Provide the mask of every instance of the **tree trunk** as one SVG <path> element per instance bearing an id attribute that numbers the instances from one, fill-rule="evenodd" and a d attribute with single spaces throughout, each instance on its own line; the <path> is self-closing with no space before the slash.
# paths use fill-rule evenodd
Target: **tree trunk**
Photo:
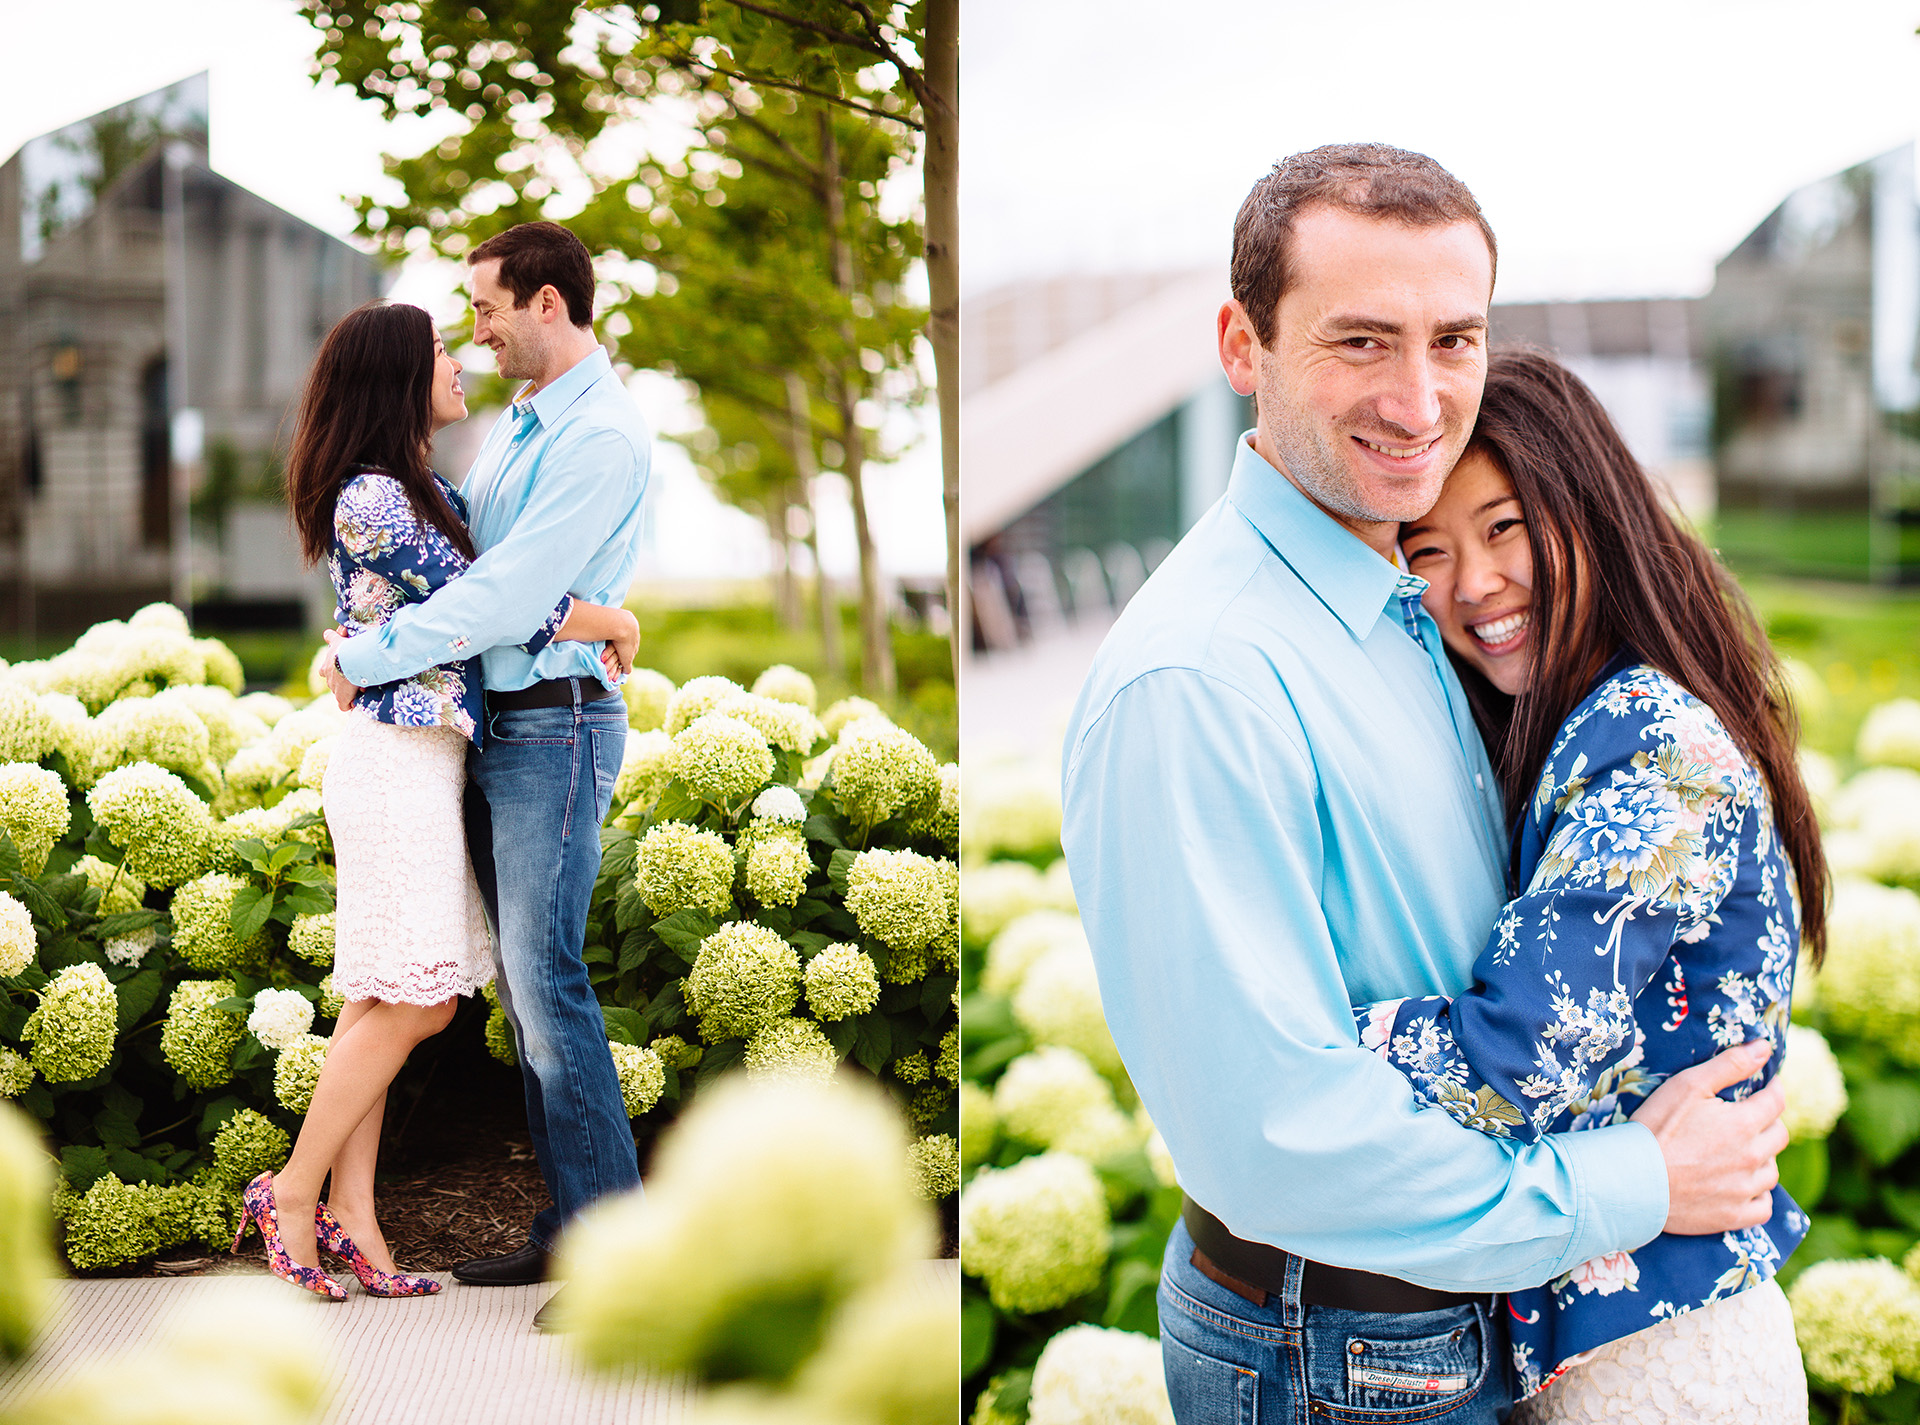
<path id="1" fill-rule="evenodd" d="M 789 439 L 792 457 L 808 519 L 807 544 L 816 570 L 816 605 L 822 649 L 822 661 L 827 672 L 838 675 L 844 672 L 839 612 L 820 554 L 817 513 L 813 501 L 813 491 L 818 469 L 814 453 L 809 400 L 804 380 L 798 373 L 789 371 L 786 375 L 789 410 Z"/>
<path id="2" fill-rule="evenodd" d="M 777 614 L 783 627 L 796 630 L 803 626 L 803 618 L 792 565 L 792 540 L 787 528 L 788 492 L 784 486 L 778 490 L 769 490 L 764 497 L 764 512 L 775 565 L 773 572 L 774 601 Z"/>
<path id="3" fill-rule="evenodd" d="M 890 618 L 869 526 L 863 484 L 864 440 L 855 412 L 863 384 L 851 322 L 842 322 L 842 333 L 847 352 L 835 382 L 845 466 L 855 523 L 859 569 L 862 640 L 862 685 L 869 691 L 891 696 L 897 686 L 890 640 Z M 841 292 L 850 296 L 856 288 L 852 254 L 844 235 L 845 207 L 833 117 L 826 105 L 818 107 L 822 160 L 822 196 L 826 203 L 834 281 Z"/>
<path id="4" fill-rule="evenodd" d="M 927 332 L 934 353 L 937 381 L 947 545 L 947 607 L 951 623 L 950 648 L 957 683 L 960 642 L 966 628 L 961 560 L 959 510 L 960 455 L 958 218 L 958 0 L 930 0 L 926 17 L 925 77 L 930 99 L 922 105 L 925 125 L 924 181 L 926 260 L 931 294 Z"/>

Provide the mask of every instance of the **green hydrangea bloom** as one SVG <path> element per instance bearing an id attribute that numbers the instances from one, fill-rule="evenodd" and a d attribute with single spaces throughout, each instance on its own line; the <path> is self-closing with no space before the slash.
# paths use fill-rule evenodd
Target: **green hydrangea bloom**
<path id="1" fill-rule="evenodd" d="M 0 1098 L 17 1098 L 30 1087 L 36 1075 L 32 1062 L 29 1058 L 0 1045 Z"/>
<path id="2" fill-rule="evenodd" d="M 891 1068 L 893 1074 L 905 1083 L 916 1085 L 926 1082 L 930 1072 L 926 1055 L 922 1052 L 916 1051 L 893 1061 Z"/>
<path id="3" fill-rule="evenodd" d="M 898 1425 L 956 1425 L 960 1410 L 960 1343 L 953 1298 L 927 1292 L 918 1273 L 901 1273 L 858 1294 L 832 1323 L 826 1340 L 794 1381 L 794 1393 L 834 1425 L 860 1421 Z"/>
<path id="4" fill-rule="evenodd" d="M 65 1254 L 77 1269 L 88 1270 L 117 1266 L 151 1255 L 184 1239 L 191 1222 L 191 1205 L 177 1189 L 170 1190 L 143 1183 L 124 1183 L 110 1172 L 95 1181 L 72 1206 L 66 1220 Z M 178 1234 L 173 1244 L 165 1243 L 162 1235 Z"/>
<path id="5" fill-rule="evenodd" d="M 664 1064 L 653 1050 L 613 1041 L 609 1046 L 614 1062 L 625 1106 L 630 1118 L 636 1118 L 649 1111 L 657 1104 L 665 1089 Z"/>
<path id="6" fill-rule="evenodd" d="M 97 759 L 97 741 L 92 720 L 85 705 L 68 693 L 42 692 L 36 700 L 48 721 L 48 753 L 57 752 L 64 758 L 74 786 L 81 789 L 90 787 L 98 774 Z"/>
<path id="7" fill-rule="evenodd" d="M 848 817 L 857 824 L 871 826 L 937 801 L 940 793 L 939 764 L 921 741 L 884 719 L 864 719 L 845 726 L 835 744 L 832 768 L 835 792 Z"/>
<path id="8" fill-rule="evenodd" d="M 1057 771 L 1025 765 L 970 776 L 963 808 L 968 853 L 984 861 L 1001 854 L 1022 858 L 1043 853 L 1059 845 L 1062 817 Z"/>
<path id="9" fill-rule="evenodd" d="M 0 826 L 4 826 L 20 853 L 25 873 L 36 878 L 44 871 L 51 847 L 67 833 L 70 822 L 70 807 L 67 786 L 57 773 L 28 762 L 0 763 Z"/>
<path id="10" fill-rule="evenodd" d="M 876 963 L 881 979 L 890 984 L 912 984 L 924 979 L 932 967 L 932 957 L 927 948 L 913 949 L 895 949 L 885 952 Z"/>
<path id="11" fill-rule="evenodd" d="M 703 1019 L 702 1032 L 710 1038 L 745 1037 L 794 1011 L 802 978 L 798 954 L 778 933 L 750 922 L 733 922 L 723 926 L 701 942 L 694 965 L 684 981 L 684 994 L 689 1008 Z"/>
<path id="12" fill-rule="evenodd" d="M 39 1006 L 30 1014 L 22 1031 L 23 1039 L 33 1044 L 32 1057 L 35 1067 L 50 1084 L 88 1079 L 105 1067 L 111 1058 L 117 1033 L 117 993 L 102 968 L 95 963 L 66 966 L 41 990 Z"/>
<path id="13" fill-rule="evenodd" d="M 726 807 L 736 806 L 768 783 L 775 769 L 774 757 L 765 737 L 748 722 L 716 712 L 698 718 L 674 737 L 672 766 L 675 774 L 697 798 Z"/>
<path id="14" fill-rule="evenodd" d="M 746 857 L 745 880 L 749 893 L 763 906 L 793 906 L 798 902 L 814 869 L 804 837 L 795 831 L 755 837 Z"/>
<path id="15" fill-rule="evenodd" d="M 1119 1109 L 1110 1083 L 1082 1055 L 1069 1048 L 1048 1044 L 1012 1060 L 992 1091 L 997 1126 L 1010 1137 L 1033 1146 L 1069 1152 L 1097 1163 L 1139 1147 L 1146 1135 L 1139 1122 Z"/>
<path id="16" fill-rule="evenodd" d="M 794 703 L 747 693 L 731 695 L 719 703 L 714 712 L 743 721 L 757 729 L 772 746 L 793 752 L 806 753 L 825 738 L 824 727 L 809 709 Z"/>
<path id="17" fill-rule="evenodd" d="M 704 1054 L 702 1047 L 696 1044 L 689 1044 L 682 1036 L 670 1034 L 658 1037 L 649 1046 L 661 1059 L 664 1065 L 677 1071 L 683 1071 L 697 1066 Z"/>
<path id="18" fill-rule="evenodd" d="M 1122 1072 L 1121 1060 L 1104 1016 L 1092 953 L 1082 939 L 1055 945 L 1031 965 L 1011 999 L 1014 1019 L 1037 1044 L 1063 1045 L 1078 1051 L 1099 1070 L 1117 1078 Z"/>
<path id="19" fill-rule="evenodd" d="M 1794 1317 L 1794 1326 L 1808 1375 L 1832 1388 L 1866 1394 L 1880 1394 L 1892 1389 L 1895 1375 L 1913 1376 L 1920 1367 L 1920 1287 L 1885 1258 L 1867 1260 L 1831 1260 L 1814 1263 L 1798 1276 L 1788 1294 Z"/>
<path id="20" fill-rule="evenodd" d="M 1014 996 L 1031 968 L 1051 951 L 1062 946 L 1087 947 L 1086 935 L 1078 916 L 1054 910 L 1032 910 L 1013 919 L 990 941 L 980 987 L 989 994 L 1006 997 Z M 968 929 L 971 934 L 974 911 L 972 899 L 967 900 Z M 967 880 L 967 893 L 970 897 L 974 881 Z"/>
<path id="21" fill-rule="evenodd" d="M 710 675 L 691 679 L 674 694 L 668 709 L 664 729 L 670 735 L 677 735 L 700 717 L 711 712 L 726 698 L 745 691 L 736 683 L 724 677 Z"/>
<path id="22" fill-rule="evenodd" d="M 839 1055 L 816 1021 L 800 1018 L 783 1018 L 763 1026 L 748 1039 L 742 1060 L 748 1078 L 757 1080 L 794 1078 L 824 1082 L 831 1079 L 839 1064 Z"/>
<path id="23" fill-rule="evenodd" d="M 299 786 L 312 791 L 322 791 L 326 767 L 340 734 L 334 734 L 316 739 L 306 750 L 302 756 L 296 776 Z"/>
<path id="24" fill-rule="evenodd" d="M 207 730 L 211 760 L 217 765 L 225 766 L 241 747 L 263 740 L 269 733 L 268 724 L 255 714 L 240 705 L 233 693 L 223 686 L 193 685 L 168 688 L 154 696 L 155 705 L 173 705 L 186 708 L 198 717 Z"/>
<path id="25" fill-rule="evenodd" d="M 245 673 L 241 661 L 224 642 L 216 638 L 196 638 L 193 644 L 202 656 L 204 677 L 207 685 L 217 687 L 237 697 L 244 691 Z"/>
<path id="26" fill-rule="evenodd" d="M 1165 1381 L 1160 1342 L 1138 1333 L 1080 1323 L 1055 1334 L 1043 1350 L 1033 1372 L 1029 1410 L 1030 1425 L 1066 1425 L 1070 1422 L 1098 1422 L 1102 1425 L 1173 1425 L 1174 1418 Z"/>
<path id="27" fill-rule="evenodd" d="M 656 916 L 664 917 L 692 907 L 717 916 L 733 909 L 734 854 L 722 836 L 682 822 L 666 822 L 649 829 L 637 845 L 635 881 L 640 897 Z"/>
<path id="28" fill-rule="evenodd" d="M 959 1074 L 959 1031 L 956 1025 L 949 1028 L 939 1042 L 938 1054 L 933 1067 L 935 1075 L 950 1082 L 958 1081 Z"/>
<path id="29" fill-rule="evenodd" d="M 1002 1388 L 1012 1384 L 1009 1378 L 1012 1373 L 1004 1373 L 992 1377 L 977 1399 L 974 1411 L 967 1425 L 1027 1425 L 1026 1413 L 1000 1409 L 999 1395 Z M 1019 1392 L 1023 1399 L 1027 1392 L 1023 1384 Z"/>
<path id="30" fill-rule="evenodd" d="M 264 928 L 242 943 L 236 936 L 229 918 L 235 895 L 249 883 L 242 877 L 218 871 L 208 873 L 180 886 L 172 901 L 174 951 L 193 969 L 212 972 L 237 967 L 266 948 L 269 943 Z"/>
<path id="31" fill-rule="evenodd" d="M 961 871 L 962 895 L 966 908 L 963 930 L 968 945 L 986 945 L 1018 918 L 1047 904 L 1043 874 L 1029 863 L 1018 861 L 997 861 L 980 865 L 966 864 Z M 973 850 L 970 839 L 964 851 L 970 856 Z"/>
<path id="32" fill-rule="evenodd" d="M 100 770 L 146 762 L 207 782 L 219 780 L 211 756 L 211 743 L 205 723 L 190 708 L 154 697 L 120 700 L 107 707 L 94 721 L 96 765 Z"/>
<path id="33" fill-rule="evenodd" d="M 958 1144 L 951 1135 L 922 1135 L 908 1151 L 918 1193 L 929 1201 L 938 1201 L 958 1190 L 960 1169 Z"/>
<path id="34" fill-rule="evenodd" d="M 291 1141 L 286 1133 L 262 1114 L 252 1109 L 241 1109 L 227 1118 L 214 1134 L 212 1172 L 214 1178 L 225 1187 L 238 1191 L 262 1172 L 278 1171 L 284 1164 L 291 1150 Z"/>
<path id="35" fill-rule="evenodd" d="M 0 760 L 35 763 L 53 746 L 55 739 L 55 723 L 43 709 L 35 691 L 9 677 L 0 676 Z"/>
<path id="36" fill-rule="evenodd" d="M 270 740 L 240 747 L 224 767 L 224 782 L 229 793 L 257 798 L 292 770 Z"/>
<path id="37" fill-rule="evenodd" d="M 196 1191 L 192 1201 L 189 1229 L 189 1240 L 199 1241 L 218 1249 L 228 1249 L 240 1228 L 243 1206 L 239 1191 L 228 1188 L 217 1179 L 209 1169 L 197 1173 L 192 1184 Z"/>
<path id="38" fill-rule="evenodd" d="M 650 730 L 628 735 L 624 749 L 622 767 L 615 781 L 613 800 L 618 807 L 648 808 L 657 800 L 674 776 L 674 740 L 662 731 Z"/>
<path id="39" fill-rule="evenodd" d="M 621 685 L 620 690 L 627 709 L 630 730 L 637 732 L 653 731 L 664 726 L 676 689 L 671 680 L 653 669 L 634 668 Z"/>
<path id="40" fill-rule="evenodd" d="M 16 977 L 37 960 L 37 937 L 30 911 L 9 893 L 0 891 L 0 978 Z"/>
<path id="41" fill-rule="evenodd" d="M 817 707 L 817 690 L 811 677 L 790 665 L 776 664 L 762 671 L 752 684 L 751 692 L 758 696 L 794 704 L 811 711 Z"/>
<path id="42" fill-rule="evenodd" d="M 280 1052 L 275 1060 L 274 1093 L 279 1103 L 290 1112 L 304 1115 L 310 1106 L 312 1097 L 325 1062 L 330 1042 L 328 1037 L 307 1033 L 297 1037 Z"/>
<path id="43" fill-rule="evenodd" d="M 1854 879 L 1838 879 L 1828 920 L 1828 950 L 1814 986 L 1832 1028 L 1877 1041 L 1908 1065 L 1920 1065 L 1920 897 L 1910 890 Z"/>
<path id="44" fill-rule="evenodd" d="M 236 699 L 236 707 L 256 717 L 271 728 L 295 710 L 293 703 L 281 695 L 264 691 L 240 694 Z"/>
<path id="45" fill-rule="evenodd" d="M 201 873 L 208 857 L 212 823 L 206 803 L 188 789 L 177 775 L 144 761 L 106 773 L 88 794 L 88 808 L 114 844 L 126 851 L 126 864 L 136 875 L 158 886 L 176 886 Z"/>
<path id="46" fill-rule="evenodd" d="M 289 950 L 317 967 L 325 968 L 333 965 L 335 950 L 335 911 L 319 914 L 303 914 L 295 916 L 288 938 Z"/>
<path id="47" fill-rule="evenodd" d="M 47 1205 L 57 1179 L 53 1163 L 31 1118 L 10 1106 L 0 1105 L 0 1361 L 16 1361 L 26 1353 L 49 1304 L 51 1281 L 58 1275 L 51 1249 Z M 0 1078 L 5 1078 L 4 1057 L 0 1057 Z"/>
<path id="48" fill-rule="evenodd" d="M 1849 1097 L 1841 1066 L 1824 1036 L 1814 1028 L 1790 1023 L 1787 1029 L 1786 1055 L 1779 1075 L 1787 1099 L 1781 1120 L 1793 1142 L 1810 1142 L 1828 1137 L 1849 1104 Z"/>
<path id="49" fill-rule="evenodd" d="M 485 1027 L 484 1036 L 488 1052 L 498 1061 L 510 1067 L 517 1067 L 519 1062 L 512 1026 L 503 1008 L 496 1003 L 491 1010 Z"/>
<path id="50" fill-rule="evenodd" d="M 244 840 L 257 839 L 271 845 L 286 839 L 286 826 L 293 816 L 284 799 L 274 807 L 247 807 L 234 812 L 214 822 L 209 837 L 209 862 L 211 870 L 232 873 L 240 872 L 242 865 L 237 850 L 238 843 Z"/>
<path id="51" fill-rule="evenodd" d="M 910 839 L 938 841 L 949 853 L 958 852 L 960 839 L 960 770 L 957 763 L 945 763 L 937 768 L 937 787 L 915 807 L 907 829 Z"/>
<path id="52" fill-rule="evenodd" d="M 948 895 L 937 861 L 910 851 L 876 849 L 859 852 L 848 872 L 845 902 L 863 932 L 895 949 L 915 950 L 924 948 L 940 936 L 947 924 Z"/>
<path id="53" fill-rule="evenodd" d="M 923 1130 L 947 1111 L 954 1099 L 955 1089 L 953 1085 L 930 1079 L 918 1087 L 908 1105 L 908 1117 L 917 1130 Z"/>
<path id="54" fill-rule="evenodd" d="M 808 1008 L 819 1021 L 832 1021 L 844 1019 L 869 1011 L 877 1005 L 879 997 L 879 978 L 873 959 L 853 945 L 834 944 L 816 953 L 806 964 L 804 977 Z"/>
<path id="55" fill-rule="evenodd" d="M 95 856 L 88 855 L 80 858 L 73 867 L 73 873 L 86 875 L 90 887 L 100 893 L 98 912 L 102 917 L 141 910 L 147 891 L 147 885 L 124 866 L 117 867 Z"/>
<path id="56" fill-rule="evenodd" d="M 968 1167 L 985 1162 L 990 1158 L 998 1138 L 998 1119 L 991 1093 L 977 1084 L 964 1081 L 959 1084 L 960 1110 L 960 1132 L 959 1141 L 962 1163 Z"/>
<path id="57" fill-rule="evenodd" d="M 336 988 L 333 975 L 329 973 L 323 977 L 319 984 L 320 998 L 318 1002 L 318 1011 L 321 1016 L 327 1018 L 337 1018 L 345 1006 L 345 1000 Z"/>
<path id="58" fill-rule="evenodd" d="M 883 709 L 869 700 L 859 697 L 849 697 L 840 700 L 829 706 L 820 716 L 827 736 L 837 739 L 848 724 L 863 719 L 874 719 L 887 720 Z"/>
<path id="59" fill-rule="evenodd" d="M 245 1033 L 243 1016 L 215 1006 L 236 994 L 234 983 L 231 979 L 181 980 L 172 991 L 160 1041 L 163 1057 L 190 1087 L 204 1090 L 229 1082 L 232 1077 L 231 1057 Z"/>
<path id="60" fill-rule="evenodd" d="M 1104 1188 L 1092 1166 L 1077 1156 L 1049 1151 L 1020 1161 L 1007 1168 L 982 1170 L 969 1184 L 960 1205 L 959 1224 L 961 1270 L 985 1281 L 992 1304 L 1004 1311 L 1032 1313 L 1054 1309 L 1097 1286 L 1112 1248 L 1111 1221 Z"/>
<path id="61" fill-rule="evenodd" d="M 144 606 L 128 618 L 125 623 L 126 629 L 160 629 L 183 635 L 191 632 L 190 622 L 182 610 L 171 602 L 157 601 Z"/>

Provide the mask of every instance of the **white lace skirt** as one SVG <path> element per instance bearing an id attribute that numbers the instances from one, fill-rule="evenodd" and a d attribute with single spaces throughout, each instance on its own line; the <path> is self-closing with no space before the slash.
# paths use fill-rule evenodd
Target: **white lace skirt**
<path id="1" fill-rule="evenodd" d="M 1807 1387 L 1788 1301 L 1775 1281 L 1768 1282 L 1596 1349 L 1549 1387 L 1515 1407 L 1510 1425 L 1585 1425 L 1589 1422 L 1631 1421 L 1643 1425 L 1807 1425 Z"/>
<path id="2" fill-rule="evenodd" d="M 397 727 L 355 712 L 327 762 L 323 785 L 324 808 L 336 855 L 337 889 L 334 982 L 346 1001 L 372 999 L 426 1006 L 475 991 L 494 978 L 484 911 L 467 850 L 462 811 L 467 740 L 451 727 Z"/>

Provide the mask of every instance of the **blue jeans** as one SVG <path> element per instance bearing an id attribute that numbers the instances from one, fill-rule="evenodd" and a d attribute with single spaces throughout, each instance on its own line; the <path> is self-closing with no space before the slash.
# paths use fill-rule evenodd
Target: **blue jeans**
<path id="1" fill-rule="evenodd" d="M 1399 1425 L 1404 1421 L 1447 1425 L 1495 1425 L 1511 1408 L 1505 1337 L 1487 1301 L 1425 1312 L 1371 1313 L 1302 1304 L 1296 1264 L 1283 1293 L 1270 1293 L 1263 1307 L 1211 1279 L 1191 1263 L 1194 1242 L 1182 1221 L 1170 1236 L 1158 1293 L 1163 1365 L 1178 1425 L 1325 1425 L 1335 1422 Z"/>
<path id="2" fill-rule="evenodd" d="M 625 704 L 617 694 L 581 705 L 576 691 L 575 705 L 489 713 L 483 749 L 470 751 L 466 814 L 470 857 L 493 929 L 499 999 L 512 1025 L 520 1059 L 531 1140 L 552 1203 L 534 1218 L 529 1240 L 550 1252 L 563 1225 L 598 1197 L 635 1188 L 639 1181 L 636 1146 L 614 1067 L 602 1013 L 582 957 L 586 920 L 601 859 L 599 832 L 621 764 L 627 728 Z"/>

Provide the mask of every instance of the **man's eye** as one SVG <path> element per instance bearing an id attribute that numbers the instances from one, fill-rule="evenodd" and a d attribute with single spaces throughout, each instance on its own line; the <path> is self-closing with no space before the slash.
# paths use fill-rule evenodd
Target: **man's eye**
<path id="1" fill-rule="evenodd" d="M 1464 349 L 1471 345 L 1470 339 L 1463 334 L 1448 334 L 1437 339 L 1437 345 L 1449 350 L 1457 350 Z"/>
<path id="2" fill-rule="evenodd" d="M 1351 349 L 1360 350 L 1366 349 L 1375 343 L 1375 338 L 1363 336 L 1345 338 L 1342 344 Z"/>

